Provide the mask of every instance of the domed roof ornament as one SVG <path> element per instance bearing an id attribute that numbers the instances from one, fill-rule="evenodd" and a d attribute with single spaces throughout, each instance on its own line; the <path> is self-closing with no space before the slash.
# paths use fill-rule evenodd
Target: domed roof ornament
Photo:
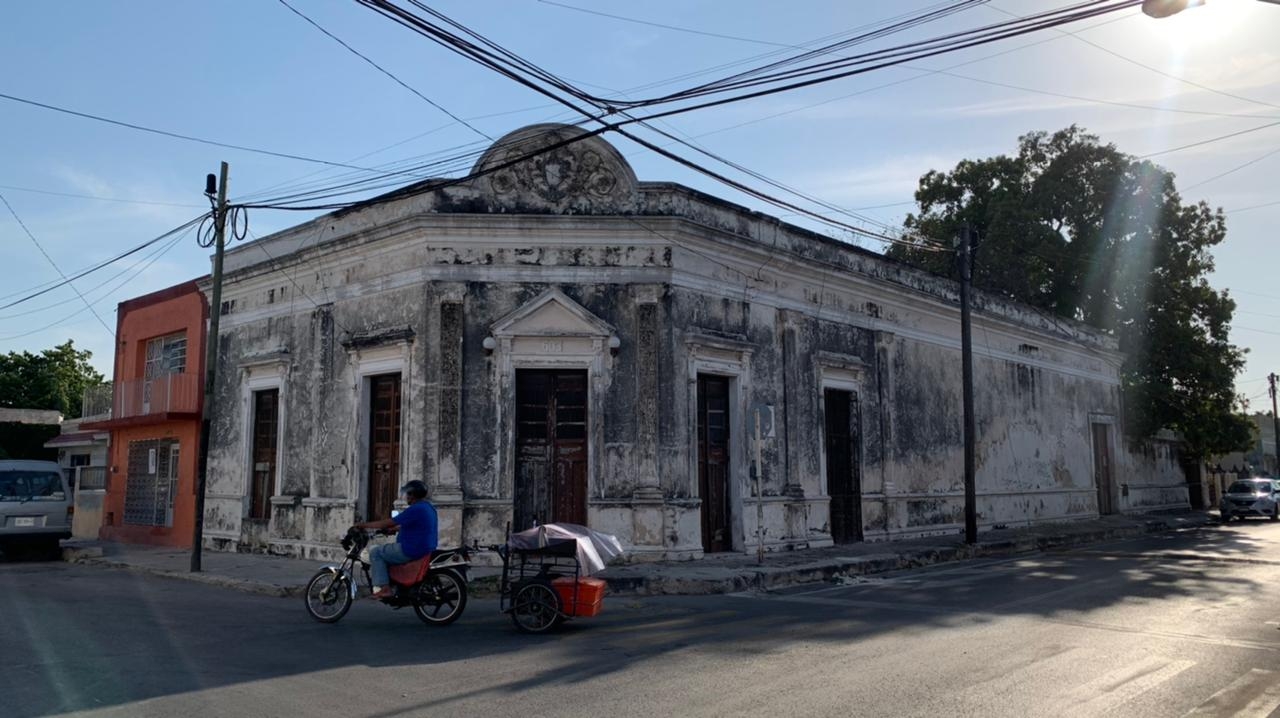
<path id="1" fill-rule="evenodd" d="M 476 163 L 473 172 L 483 171 L 532 154 L 528 159 L 478 178 L 477 185 L 491 195 L 492 203 L 506 211 L 600 214 L 633 212 L 638 200 L 637 180 L 631 167 L 617 150 L 598 135 L 568 142 L 589 134 L 581 128 L 570 125 L 547 123 L 522 128 L 499 139 Z"/>

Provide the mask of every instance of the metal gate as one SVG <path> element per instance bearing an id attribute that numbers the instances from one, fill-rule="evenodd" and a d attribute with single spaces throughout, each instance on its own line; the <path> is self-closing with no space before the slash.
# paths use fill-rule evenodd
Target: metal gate
<path id="1" fill-rule="evenodd" d="M 143 440 L 129 443 L 127 477 L 125 497 L 124 524 L 171 527 L 173 523 L 174 498 L 177 492 L 179 448 L 178 442 L 170 440 Z"/>

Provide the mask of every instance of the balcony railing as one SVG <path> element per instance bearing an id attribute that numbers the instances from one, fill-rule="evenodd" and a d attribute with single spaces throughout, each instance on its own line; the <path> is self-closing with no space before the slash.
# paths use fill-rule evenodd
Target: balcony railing
<path id="1" fill-rule="evenodd" d="M 82 400 L 82 409 L 81 416 L 85 418 L 94 417 L 109 416 L 112 410 L 113 402 L 113 388 L 110 383 L 89 386 L 85 388 Z"/>
<path id="2" fill-rule="evenodd" d="M 168 413 L 194 413 L 198 411 L 202 389 L 197 374 L 168 374 L 148 380 L 141 379 L 118 382 L 115 386 L 112 420 Z"/>

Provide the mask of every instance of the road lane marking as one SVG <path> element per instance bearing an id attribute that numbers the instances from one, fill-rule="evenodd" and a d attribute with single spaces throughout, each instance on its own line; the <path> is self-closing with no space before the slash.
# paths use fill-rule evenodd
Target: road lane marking
<path id="1" fill-rule="evenodd" d="M 1063 714 L 1070 716 L 1091 716 L 1107 712 L 1145 693 L 1195 665 L 1196 661 L 1182 660 L 1169 660 L 1155 655 L 1128 666 L 1121 672 L 1113 672 L 1099 677 L 1074 689 L 1068 700 L 1072 704 Z"/>
<path id="2" fill-rule="evenodd" d="M 1254 668 L 1212 696 L 1198 707 L 1185 714 L 1184 718 L 1215 716 L 1232 716 L 1236 718 L 1263 718 L 1280 706 L 1280 681 L 1275 671 Z"/>

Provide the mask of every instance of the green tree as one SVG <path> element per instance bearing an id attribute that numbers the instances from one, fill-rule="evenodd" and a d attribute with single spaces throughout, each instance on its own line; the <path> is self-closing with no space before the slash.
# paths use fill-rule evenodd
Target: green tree
<path id="1" fill-rule="evenodd" d="M 962 161 L 950 172 L 930 171 L 921 178 L 916 194 L 919 210 L 904 222 L 913 244 L 893 246 L 888 255 L 928 270 L 956 277 L 953 255 L 923 249 L 920 238 L 952 238 L 968 223 L 981 237 L 974 274 L 975 285 L 1064 317 L 1084 321 L 1114 335 L 1126 357 L 1121 373 L 1128 434 L 1139 438 L 1166 427 L 1183 435 L 1189 456 L 1198 458 L 1243 448 L 1250 440 L 1249 420 L 1237 412 L 1234 379 L 1243 366 L 1243 350 L 1229 343 L 1228 330 L 1236 304 L 1225 291 L 1215 291 L 1206 281 L 1214 266 L 1210 249 L 1226 239 L 1225 216 L 1205 203 L 1183 204 L 1170 171 L 1125 154 L 1075 126 L 1054 133 L 1034 132 L 1020 138 L 1017 154 Z"/>
<path id="2" fill-rule="evenodd" d="M 92 356 L 91 351 L 75 349 L 72 339 L 64 343 L 36 354 L 28 352 L 11 352 L 0 356 L 0 407 L 57 410 L 66 418 L 78 418 L 81 413 L 83 393 L 86 387 L 103 383 L 104 377 L 88 363 Z"/>

